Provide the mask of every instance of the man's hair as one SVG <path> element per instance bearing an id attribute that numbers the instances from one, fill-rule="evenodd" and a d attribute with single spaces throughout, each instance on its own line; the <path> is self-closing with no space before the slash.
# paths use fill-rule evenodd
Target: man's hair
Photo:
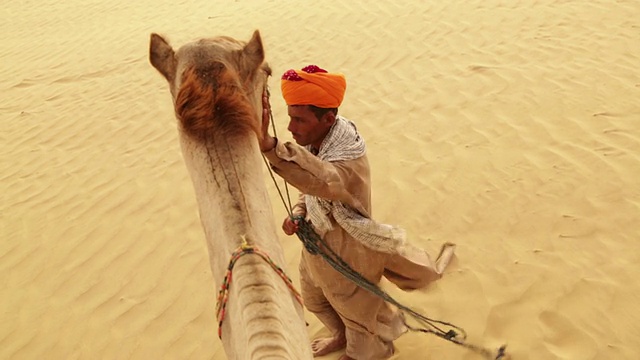
<path id="1" fill-rule="evenodd" d="M 335 116 L 337 116 L 338 112 L 338 108 L 321 108 L 314 105 L 308 105 L 308 107 L 314 114 L 319 121 L 327 112 L 333 111 Z"/>

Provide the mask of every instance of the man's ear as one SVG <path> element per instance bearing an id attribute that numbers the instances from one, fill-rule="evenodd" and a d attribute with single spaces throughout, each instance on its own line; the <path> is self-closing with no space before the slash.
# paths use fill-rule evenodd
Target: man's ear
<path id="1" fill-rule="evenodd" d="M 334 111 L 333 110 L 326 112 L 323 116 L 323 120 L 329 124 L 329 125 L 333 125 L 335 123 L 336 119 L 336 115 Z"/>

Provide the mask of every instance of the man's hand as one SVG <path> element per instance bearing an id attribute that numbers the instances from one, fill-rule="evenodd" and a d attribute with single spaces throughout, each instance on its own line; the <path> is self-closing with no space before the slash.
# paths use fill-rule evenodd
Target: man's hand
<path id="1" fill-rule="evenodd" d="M 299 229 L 298 220 L 293 221 L 290 217 L 286 217 L 283 223 L 282 228 L 284 231 L 286 235 L 292 235 L 296 233 Z"/>
<path id="2" fill-rule="evenodd" d="M 263 109 L 262 114 L 261 139 L 260 140 L 260 148 L 262 152 L 266 152 L 272 149 L 276 146 L 276 139 L 269 134 L 270 116 L 270 107 L 269 98 L 266 89 L 263 93 L 262 100 Z"/>

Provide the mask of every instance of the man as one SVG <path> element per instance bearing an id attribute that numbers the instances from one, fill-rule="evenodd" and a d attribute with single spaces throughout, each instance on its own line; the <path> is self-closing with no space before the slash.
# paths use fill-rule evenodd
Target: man
<path id="1" fill-rule="evenodd" d="M 288 128 L 297 144 L 279 142 L 268 133 L 270 106 L 268 96 L 263 98 L 263 123 L 260 146 L 275 172 L 302 192 L 299 201 L 293 208 L 293 215 L 305 217 L 330 248 L 356 271 L 376 285 L 384 276 L 404 290 L 419 288 L 438 278 L 453 254 L 453 246 L 445 246 L 435 265 L 425 252 L 406 243 L 401 229 L 370 220 L 371 208 L 370 170 L 364 141 L 353 123 L 337 113 L 344 96 L 346 84 L 343 74 L 330 73 L 312 64 L 300 70 L 289 70 L 282 76 L 281 85 L 290 120 Z M 314 357 L 347 348 L 340 360 L 386 359 L 394 354 L 393 341 L 407 330 L 401 315 L 379 297 L 359 287 L 334 269 L 320 255 L 313 255 L 303 250 L 300 266 L 301 290 L 305 305 L 331 332 L 330 338 L 317 339 L 312 342 Z M 290 236 L 298 231 L 298 223 L 287 217 L 282 226 L 285 233 Z"/>

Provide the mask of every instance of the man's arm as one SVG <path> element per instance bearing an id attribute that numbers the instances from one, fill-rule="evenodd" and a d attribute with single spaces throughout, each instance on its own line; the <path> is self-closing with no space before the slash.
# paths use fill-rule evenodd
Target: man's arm
<path id="1" fill-rule="evenodd" d="M 329 163 L 323 164 L 323 162 L 300 146 L 289 143 L 279 145 L 277 139 L 269 134 L 271 108 L 268 95 L 265 90 L 262 99 L 263 110 L 262 115 L 261 132 L 258 137 L 260 149 L 269 161 L 273 170 L 291 184 L 303 193 L 307 193 L 313 195 L 333 200 L 336 196 L 331 194 L 330 188 L 337 186 L 328 186 L 329 183 L 335 183 L 341 180 L 337 173 L 331 170 Z M 305 167 L 300 166 L 300 163 L 304 163 Z M 326 166 L 328 170 L 324 169 Z"/>
<path id="2" fill-rule="evenodd" d="M 299 228 L 299 221 L 297 217 L 306 218 L 306 211 L 305 194 L 300 193 L 297 205 L 293 205 L 291 217 L 287 216 L 284 220 L 282 226 L 283 231 L 288 235 L 292 235 L 298 232 Z"/>
<path id="3" fill-rule="evenodd" d="M 301 193 L 300 193 L 298 198 L 298 202 L 293 206 L 292 210 L 292 214 L 294 217 L 297 216 L 305 217 L 307 212 L 305 198 L 305 194 Z"/>
<path id="4" fill-rule="evenodd" d="M 286 181 L 303 193 L 329 200 L 335 200 L 350 204 L 355 203 L 352 195 L 346 192 L 344 183 L 348 177 L 353 175 L 349 170 L 348 166 L 341 166 L 340 162 L 334 163 L 323 161 L 299 145 L 287 142 L 279 143 L 277 139 L 269 134 L 270 118 L 270 104 L 266 91 L 263 95 L 263 105 L 261 133 L 259 137 L 259 144 L 261 150 L 270 163 L 273 170 Z"/>
<path id="5" fill-rule="evenodd" d="M 349 166 L 345 166 L 344 162 L 331 162 L 323 161 L 299 145 L 287 142 L 283 143 L 278 142 L 273 149 L 263 153 L 268 160 L 273 170 L 286 181 L 303 193 L 329 200 L 341 201 L 347 204 L 352 204 L 353 198 L 351 194 L 346 191 L 346 184 L 349 178 L 357 175 L 352 172 Z"/>

